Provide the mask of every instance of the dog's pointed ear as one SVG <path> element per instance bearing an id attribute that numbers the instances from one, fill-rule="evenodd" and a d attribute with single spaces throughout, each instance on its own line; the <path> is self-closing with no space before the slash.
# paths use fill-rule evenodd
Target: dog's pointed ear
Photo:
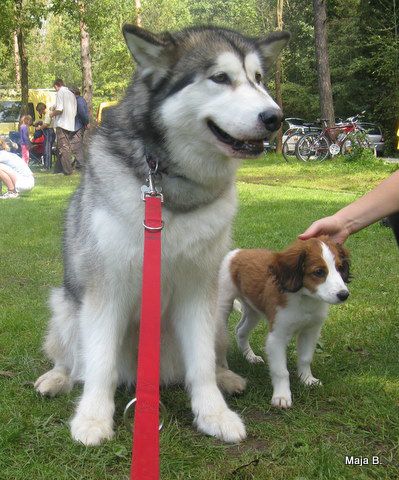
<path id="1" fill-rule="evenodd" d="M 339 272 L 342 278 L 345 283 L 349 283 L 351 278 L 350 269 L 350 264 L 349 251 L 344 247 L 340 244 L 337 244 L 337 249 L 339 254 L 340 260 L 341 263 L 339 268 Z"/>
<path id="2" fill-rule="evenodd" d="M 143 70 L 144 77 L 153 74 L 156 70 L 161 76 L 169 70 L 173 55 L 172 55 L 175 45 L 174 39 L 171 34 L 165 33 L 157 35 L 134 25 L 129 24 L 125 24 L 122 29 L 125 41 L 133 57 L 137 63 Z"/>
<path id="3" fill-rule="evenodd" d="M 282 252 L 277 255 L 276 261 L 272 268 L 272 272 L 276 279 L 278 285 L 281 291 L 290 292 L 295 293 L 303 287 L 304 270 L 307 253 L 305 249 L 298 251 L 290 251 Z"/>
<path id="4" fill-rule="evenodd" d="M 282 49 L 287 45 L 289 41 L 291 36 L 290 32 L 286 31 L 277 31 L 272 33 L 267 37 L 263 39 L 257 39 L 256 45 L 262 56 L 267 69 L 275 62 Z"/>

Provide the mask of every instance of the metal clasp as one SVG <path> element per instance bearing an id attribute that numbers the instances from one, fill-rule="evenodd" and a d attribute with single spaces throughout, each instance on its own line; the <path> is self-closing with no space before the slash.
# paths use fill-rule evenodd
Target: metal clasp
<path id="1" fill-rule="evenodd" d="M 129 401 L 125 408 L 123 416 L 124 422 L 128 430 L 133 430 L 133 415 L 130 416 L 129 413 L 130 409 L 134 407 L 137 401 L 137 398 L 134 398 L 130 401 Z M 160 417 L 161 421 L 159 425 L 159 431 L 161 431 L 164 425 L 165 418 L 167 413 L 166 408 L 163 403 L 159 400 L 160 412 Z"/>
<path id="2" fill-rule="evenodd" d="M 143 202 L 147 196 L 155 196 L 160 198 L 162 203 L 163 203 L 163 201 L 162 188 L 155 185 L 154 177 L 158 174 L 158 161 L 156 161 L 155 166 L 154 168 L 150 168 L 147 179 L 146 180 L 147 185 L 144 185 L 141 187 L 142 197 Z"/>

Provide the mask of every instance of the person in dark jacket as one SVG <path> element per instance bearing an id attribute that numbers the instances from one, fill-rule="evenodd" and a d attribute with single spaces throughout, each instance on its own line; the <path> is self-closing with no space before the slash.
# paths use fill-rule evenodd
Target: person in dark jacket
<path id="1" fill-rule="evenodd" d="M 82 168 L 84 163 L 84 135 L 85 131 L 88 127 L 89 123 L 89 115 L 88 106 L 86 101 L 80 94 L 80 90 L 77 88 L 69 88 L 75 94 L 77 103 L 77 112 L 75 118 L 75 131 L 72 137 L 71 141 L 71 145 L 72 151 L 75 157 L 75 168 L 78 169 Z"/>

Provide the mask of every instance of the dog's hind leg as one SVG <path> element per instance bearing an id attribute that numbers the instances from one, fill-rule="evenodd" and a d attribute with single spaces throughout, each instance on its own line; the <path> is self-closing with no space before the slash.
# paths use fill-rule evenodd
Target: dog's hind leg
<path id="1" fill-rule="evenodd" d="M 67 393 L 73 388 L 74 381 L 71 375 L 72 370 L 76 369 L 77 356 L 75 351 L 76 347 L 77 314 L 78 308 L 74 300 L 70 298 L 63 288 L 57 288 L 52 291 L 50 298 L 50 305 L 53 313 L 44 346 L 45 351 L 50 360 L 54 361 L 54 367 L 36 380 L 34 387 L 40 394 L 53 397 L 55 395 Z"/>
<path id="2" fill-rule="evenodd" d="M 218 296 L 216 313 L 217 321 L 216 348 L 216 373 L 217 383 L 219 387 L 228 394 L 233 394 L 242 393 L 246 387 L 246 380 L 228 369 L 227 354 L 229 345 L 228 320 L 233 307 L 233 303 L 238 293 L 237 289 L 231 279 L 229 268 L 229 261 L 232 254 L 228 254 L 223 262 L 219 273 Z"/>
<path id="3" fill-rule="evenodd" d="M 221 390 L 231 395 L 243 393 L 246 387 L 247 381 L 246 379 L 235 373 L 232 370 L 218 366 L 216 368 L 216 374 L 217 384 Z"/>
<path id="4" fill-rule="evenodd" d="M 243 310 L 241 319 L 236 328 L 236 335 L 237 343 L 244 356 L 248 362 L 253 364 L 260 363 L 265 363 L 262 357 L 255 354 L 252 349 L 249 342 L 249 337 L 250 333 L 256 326 L 259 322 L 260 318 L 260 314 L 251 308 L 247 303 L 243 301 L 242 306 Z"/>

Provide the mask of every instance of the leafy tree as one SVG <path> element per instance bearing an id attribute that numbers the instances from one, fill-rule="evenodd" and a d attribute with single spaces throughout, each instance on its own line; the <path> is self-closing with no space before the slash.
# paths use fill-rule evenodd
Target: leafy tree
<path id="1" fill-rule="evenodd" d="M 17 38 L 18 54 L 15 58 L 19 61 L 20 80 L 21 84 L 16 86 L 22 90 L 21 91 L 22 109 L 24 114 L 28 109 L 28 92 L 29 88 L 28 65 L 28 59 L 26 46 L 31 32 L 34 28 L 40 27 L 45 11 L 45 0 L 3 0 L 2 7 L 2 14 L 0 17 L 0 32 L 3 48 L 9 55 L 13 46 L 14 38 Z M 11 70 L 14 74 L 18 69 L 18 64 L 15 64 Z M 12 75 L 7 75 L 6 79 L 10 79 Z"/>
<path id="2" fill-rule="evenodd" d="M 83 96 L 87 102 L 90 114 L 92 114 L 92 100 L 93 92 L 92 69 L 92 65 L 90 51 L 90 43 L 89 22 L 88 17 L 91 6 L 96 3 L 85 0 L 52 0 L 51 11 L 55 14 L 63 14 L 70 17 L 78 26 L 79 30 L 80 50 L 80 54 L 82 74 L 82 86 Z"/>

